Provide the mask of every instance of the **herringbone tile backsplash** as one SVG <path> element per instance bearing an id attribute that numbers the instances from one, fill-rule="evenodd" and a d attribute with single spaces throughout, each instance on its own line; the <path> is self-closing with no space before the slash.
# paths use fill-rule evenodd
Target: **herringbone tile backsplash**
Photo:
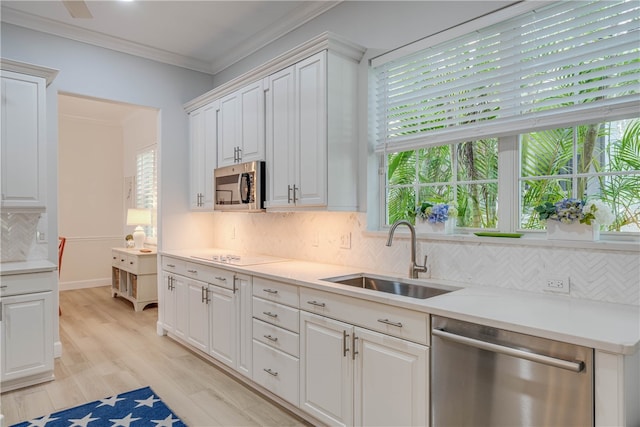
<path id="1" fill-rule="evenodd" d="M 0 216 L 1 229 L 0 231 L 1 237 L 0 256 L 1 262 L 22 261 L 27 259 L 33 246 L 35 245 L 36 234 L 36 230 L 40 214 L 36 213 L 2 213 Z"/>
<path id="2" fill-rule="evenodd" d="M 541 285 L 549 278 L 570 279 L 570 297 L 636 305 L 640 305 L 640 252 L 633 250 L 628 251 L 523 245 L 514 242 L 502 243 L 497 238 L 495 243 L 442 240 L 420 241 L 418 251 L 419 261 L 427 254 L 430 271 L 427 276 L 434 279 L 454 281 L 464 286 L 492 286 L 541 293 Z M 331 213 L 301 212 L 297 213 L 270 213 L 257 215 L 235 214 L 214 214 L 216 237 L 215 246 L 232 250 L 267 254 L 296 259 L 358 267 L 364 270 L 377 270 L 405 276 L 408 271 L 410 246 L 408 239 L 395 239 L 391 247 L 385 246 L 386 235 L 366 232 L 366 215 L 362 213 Z M 341 235 L 351 233 L 351 249 L 341 249 Z"/>

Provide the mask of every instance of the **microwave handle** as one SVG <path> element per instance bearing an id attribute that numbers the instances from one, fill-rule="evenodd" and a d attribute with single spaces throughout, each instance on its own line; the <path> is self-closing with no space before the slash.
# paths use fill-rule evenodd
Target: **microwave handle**
<path id="1" fill-rule="evenodd" d="M 238 193 L 242 203 L 246 204 L 251 202 L 251 185 L 250 174 L 245 172 L 245 173 L 240 174 L 238 185 Z M 246 189 L 246 194 L 243 194 L 243 182 Z"/>

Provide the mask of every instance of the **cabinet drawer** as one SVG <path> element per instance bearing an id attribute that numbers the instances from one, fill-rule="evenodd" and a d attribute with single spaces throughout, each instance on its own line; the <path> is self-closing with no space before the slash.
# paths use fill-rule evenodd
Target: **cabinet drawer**
<path id="1" fill-rule="evenodd" d="M 297 286 L 274 281 L 258 277 L 254 277 L 253 282 L 253 295 L 263 299 L 272 301 L 291 306 L 298 308 L 299 305 L 298 290 Z"/>
<path id="2" fill-rule="evenodd" d="M 422 344 L 428 344 L 429 316 L 424 313 L 341 295 L 338 295 L 306 288 L 301 288 L 301 309 L 308 311 L 386 334 Z"/>
<path id="3" fill-rule="evenodd" d="M 156 264 L 157 260 L 155 254 L 153 255 L 129 255 L 128 258 L 129 267 L 127 267 L 131 273 L 142 275 L 147 274 L 155 274 L 157 270 L 157 266 Z"/>
<path id="4" fill-rule="evenodd" d="M 299 379 L 299 360 L 294 357 L 280 351 L 274 349 L 254 339 L 253 344 L 253 380 L 270 391 L 297 406 L 299 399 L 298 387 Z"/>
<path id="5" fill-rule="evenodd" d="M 31 273 L 8 275 L 0 276 L 0 296 L 19 295 L 53 290 L 55 281 L 55 271 L 47 272 Z"/>
<path id="6" fill-rule="evenodd" d="M 128 263 L 127 256 L 127 254 L 123 252 L 113 250 L 112 253 L 112 265 L 119 268 L 125 268 Z"/>
<path id="7" fill-rule="evenodd" d="M 214 267 L 195 263 L 187 262 L 186 265 L 186 276 L 201 281 L 228 289 L 233 289 L 233 279 L 234 273 L 228 270 L 221 269 Z"/>
<path id="8" fill-rule="evenodd" d="M 175 274 L 186 275 L 186 262 L 178 259 L 164 256 L 162 258 L 162 266 L 163 270 L 175 273 Z"/>
<path id="9" fill-rule="evenodd" d="M 254 296 L 253 299 L 253 317 L 257 318 L 266 322 L 289 330 L 298 333 L 299 331 L 299 310 L 279 304 L 263 300 Z"/>
<path id="10" fill-rule="evenodd" d="M 253 339 L 261 342 L 267 345 L 280 350 L 298 358 L 299 356 L 299 335 L 297 334 L 253 318 Z"/>

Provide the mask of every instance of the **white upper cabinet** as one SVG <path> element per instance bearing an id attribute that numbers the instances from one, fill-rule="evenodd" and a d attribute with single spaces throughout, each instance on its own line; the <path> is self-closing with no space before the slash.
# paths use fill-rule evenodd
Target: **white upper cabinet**
<path id="1" fill-rule="evenodd" d="M 46 206 L 45 187 L 46 170 L 45 163 L 46 122 L 45 117 L 46 105 L 45 96 L 46 82 L 44 78 L 16 73 L 3 70 L 1 80 L 2 103 L 1 108 L 1 185 L 3 209 L 24 209 L 44 211 Z"/>
<path id="2" fill-rule="evenodd" d="M 190 204 L 192 210 L 208 209 L 209 210 L 213 209 L 213 200 L 214 196 L 213 185 L 213 173 L 216 166 L 217 134 L 217 116 L 218 102 L 213 102 L 193 111 L 189 115 L 190 137 L 191 179 Z"/>
<path id="3" fill-rule="evenodd" d="M 262 85 L 262 80 L 248 85 L 224 97 L 219 100 L 218 123 L 218 166 L 226 166 L 238 163 L 259 160 L 264 160 L 264 91 Z"/>
<path id="4" fill-rule="evenodd" d="M 185 104 L 186 111 L 192 114 L 212 102 L 217 102 L 216 126 L 217 130 L 217 167 L 251 161 L 266 160 L 266 207 L 270 210 L 320 209 L 325 210 L 353 211 L 358 209 L 358 195 L 357 68 L 365 49 L 329 33 L 324 33 Z M 199 191 L 192 192 L 197 201 Z"/>
<path id="5" fill-rule="evenodd" d="M 324 50 L 268 77 L 265 81 L 266 104 L 267 204 L 267 209 L 327 208 L 333 210 L 357 210 L 357 143 L 356 120 L 356 61 Z"/>

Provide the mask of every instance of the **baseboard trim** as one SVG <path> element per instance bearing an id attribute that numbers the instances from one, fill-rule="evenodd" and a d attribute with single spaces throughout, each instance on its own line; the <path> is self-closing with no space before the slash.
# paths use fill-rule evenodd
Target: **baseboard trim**
<path id="1" fill-rule="evenodd" d="M 80 289 L 91 288 L 96 287 L 111 286 L 111 278 L 98 278 L 96 279 L 67 282 L 59 282 L 59 289 L 60 291 Z"/>

